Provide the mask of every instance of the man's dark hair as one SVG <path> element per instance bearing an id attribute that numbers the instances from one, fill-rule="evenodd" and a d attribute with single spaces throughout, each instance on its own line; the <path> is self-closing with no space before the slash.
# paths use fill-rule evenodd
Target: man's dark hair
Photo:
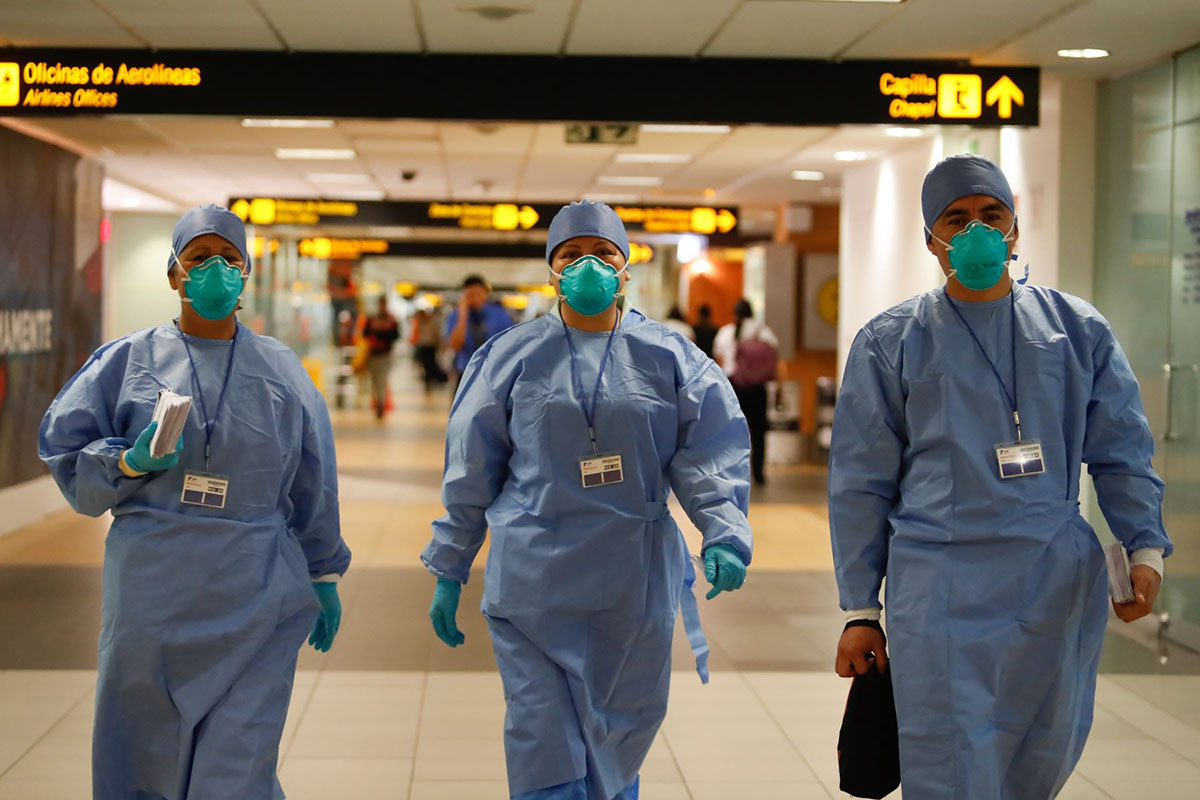
<path id="1" fill-rule="evenodd" d="M 710 318 L 712 314 L 712 309 L 708 304 L 704 304 L 699 307 L 699 315 L 701 319 L 705 320 Z"/>
<path id="2" fill-rule="evenodd" d="M 462 284 L 462 288 L 464 290 L 473 286 L 480 286 L 486 289 L 490 288 L 488 283 L 481 275 L 473 274 L 465 278 Z"/>

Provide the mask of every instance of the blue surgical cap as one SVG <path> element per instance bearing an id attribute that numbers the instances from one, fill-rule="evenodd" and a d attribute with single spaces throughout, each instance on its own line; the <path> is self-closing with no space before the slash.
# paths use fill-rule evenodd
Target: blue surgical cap
<path id="1" fill-rule="evenodd" d="M 238 251 L 245 261 L 247 273 L 251 268 L 251 260 L 247 249 L 245 228 L 241 219 L 226 208 L 213 204 L 194 207 L 186 212 L 175 225 L 172 244 L 175 255 L 168 255 L 168 272 L 173 267 L 176 255 L 181 253 L 191 241 L 201 235 L 215 233 L 230 242 Z"/>
<path id="2" fill-rule="evenodd" d="M 553 253 L 559 245 L 573 238 L 584 236 L 598 237 L 613 242 L 628 260 L 630 250 L 627 234 L 621 219 L 613 209 L 601 202 L 592 202 L 584 200 L 564 206 L 555 216 L 550 225 L 546 249 L 546 260 L 552 262 Z"/>
<path id="3" fill-rule="evenodd" d="M 987 158 L 972 154 L 961 154 L 948 157 L 936 165 L 925 177 L 921 194 L 922 210 L 926 228 L 931 229 L 935 222 L 951 203 L 963 197 L 978 194 L 994 197 L 1015 214 L 1015 201 L 1008 181 L 998 166 Z"/>

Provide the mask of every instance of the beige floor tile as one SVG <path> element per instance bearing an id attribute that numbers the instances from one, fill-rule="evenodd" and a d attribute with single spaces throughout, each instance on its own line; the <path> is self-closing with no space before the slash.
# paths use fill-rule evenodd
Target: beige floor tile
<path id="1" fill-rule="evenodd" d="M 449 781 L 456 780 L 479 781 L 500 781 L 508 779 L 504 758 L 473 761 L 465 760 L 460 756 L 440 757 L 418 757 L 415 764 L 414 779 L 424 781 Z"/>
<path id="2" fill-rule="evenodd" d="M 408 760 L 359 760 L 349 763 L 335 759 L 311 759 L 291 758 L 281 771 L 280 779 L 289 800 L 329 800 L 333 798 L 352 798 L 356 800 L 395 800 L 406 797 L 412 774 L 412 762 Z"/>
<path id="3" fill-rule="evenodd" d="M 426 781 L 416 780 L 412 784 L 409 800 L 503 800 L 508 797 L 508 785 L 506 781 Z"/>
<path id="4" fill-rule="evenodd" d="M 1183 782 L 1161 781 L 1150 779 L 1140 779 L 1138 780 L 1124 780 L 1100 783 L 1100 788 L 1114 800 L 1195 800 L 1200 796 L 1200 781 L 1187 781 Z"/>
<path id="5" fill-rule="evenodd" d="M 51 746 L 36 755 L 32 752 L 19 760 L 0 776 L 0 798 L 7 800 L 77 800 L 91 796 L 92 789 L 90 752 L 83 756 Z"/>
<path id="6" fill-rule="evenodd" d="M 0 736 L 0 775 L 3 775 L 5 771 L 29 750 L 33 747 L 38 739 L 26 736 L 13 736 L 3 732 Z"/>
<path id="7" fill-rule="evenodd" d="M 1111 782 L 1128 780 L 1132 774 L 1144 774 L 1158 781 L 1191 781 L 1200 788 L 1200 766 L 1174 753 L 1156 742 L 1135 742 L 1138 746 L 1123 754 L 1115 748 L 1106 759 L 1097 755 L 1083 758 L 1077 768 L 1077 772 L 1103 789 Z"/>
<path id="8" fill-rule="evenodd" d="M 704 782 L 736 779 L 748 783 L 771 782 L 817 782 L 817 777 L 802 758 L 798 754 L 785 758 L 715 758 L 680 759 L 679 766 L 686 782 L 693 786 Z"/>
<path id="9" fill-rule="evenodd" d="M 692 800 L 692 795 L 688 790 L 687 786 L 681 782 L 665 782 L 653 780 L 648 780 L 644 774 L 639 786 L 639 800 Z"/>
<path id="10" fill-rule="evenodd" d="M 424 758 L 438 759 L 460 757 L 466 760 L 487 760 L 503 762 L 505 756 L 503 739 L 500 735 L 493 737 L 466 737 L 443 738 L 421 737 L 417 743 L 416 757 L 418 761 Z"/>
<path id="11" fill-rule="evenodd" d="M 1095 785 L 1078 774 L 1074 774 L 1068 781 L 1058 796 L 1057 800 L 1109 800 L 1110 796 Z"/>
<path id="12" fill-rule="evenodd" d="M 741 800 L 825 800 L 831 796 L 821 783 L 814 781 L 758 781 L 740 780 L 730 781 L 712 780 L 714 781 L 689 782 L 688 786 L 693 800 L 729 800 L 733 798 Z"/>
<path id="13" fill-rule="evenodd" d="M 371 760 L 412 760 L 416 749 L 416 737 L 402 731 L 362 732 L 354 728 L 353 719 L 344 728 L 333 730 L 314 729 L 309 731 L 303 725 L 286 750 L 286 763 L 296 760 L 314 759 Z"/>
<path id="14" fill-rule="evenodd" d="M 648 757 L 643 763 L 640 774 L 643 781 L 666 783 L 681 783 L 684 779 L 675 759 L 660 757 L 652 758 Z"/>

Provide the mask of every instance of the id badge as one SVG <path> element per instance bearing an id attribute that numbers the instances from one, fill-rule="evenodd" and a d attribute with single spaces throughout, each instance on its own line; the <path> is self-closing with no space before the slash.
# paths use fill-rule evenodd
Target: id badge
<path id="1" fill-rule="evenodd" d="M 623 482 L 623 475 L 622 456 L 617 453 L 605 453 L 580 458 L 580 464 L 582 483 L 583 488 L 591 488 Z"/>
<path id="2" fill-rule="evenodd" d="M 206 473 L 194 472 L 185 473 L 181 498 L 183 504 L 194 505 L 217 509 L 223 509 L 225 505 L 229 481 L 223 476 Z"/>
<path id="3" fill-rule="evenodd" d="M 998 463 L 1000 478 L 1005 479 L 1041 474 L 1046 472 L 1043 457 L 1042 446 L 1038 440 L 1024 440 L 1026 441 L 998 444 L 994 446 Z"/>

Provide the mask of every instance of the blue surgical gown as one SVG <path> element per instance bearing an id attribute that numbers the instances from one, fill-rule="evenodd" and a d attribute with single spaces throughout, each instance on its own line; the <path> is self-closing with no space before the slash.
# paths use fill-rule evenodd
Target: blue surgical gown
<path id="1" fill-rule="evenodd" d="M 105 544 L 103 600 L 93 757 L 94 797 L 98 800 L 232 798 L 271 800 L 283 797 L 275 772 L 279 742 L 289 702 L 298 651 L 317 614 L 311 579 L 347 570 L 351 555 L 340 535 L 334 445 L 326 405 L 294 353 L 276 341 L 237 326 L 235 356 L 223 407 L 213 430 L 211 471 L 229 478 L 228 500 L 222 511 L 180 503 L 184 472 L 205 470 L 203 417 L 181 331 L 171 324 L 131 334 L 101 347 L 63 388 L 46 413 L 40 430 L 40 454 L 75 511 L 95 517 L 110 510 L 114 518 Z M 117 461 L 150 421 L 161 388 L 194 397 L 178 467 L 137 478 L 125 477 Z M 188 337 L 209 415 L 215 411 L 233 341 Z"/>
<path id="2" fill-rule="evenodd" d="M 630 788 L 666 712 L 672 635 L 688 569 L 685 543 L 666 506 L 672 489 L 708 545 L 729 543 L 750 563 L 751 535 L 746 517 L 749 489 L 749 434 L 731 387 L 722 370 L 689 341 L 630 310 L 615 333 L 595 412 L 598 450 L 623 456 L 624 482 L 583 489 L 579 459 L 591 453 L 585 414 L 572 384 L 570 358 L 562 320 L 553 313 L 491 338 L 472 358 L 454 403 L 447 435 L 443 498 L 447 513 L 433 524 L 433 538 L 421 558 L 432 574 L 464 583 L 488 528 L 492 537 L 482 600 L 507 701 L 505 739 L 511 796 L 585 780 L 588 800 L 611 800 Z M 609 334 L 571 330 L 583 384 L 589 403 Z"/>
<path id="3" fill-rule="evenodd" d="M 1015 285 L 1017 402 L 1024 440 L 1041 440 L 1046 473 L 1000 480 L 994 446 L 1016 439 L 1011 407 L 998 380 L 942 289 L 918 296 L 876 317 L 859 333 L 849 354 L 835 415 L 831 454 L 829 506 L 836 575 L 843 609 L 879 608 L 878 593 L 886 575 L 886 619 L 899 722 L 903 793 L 927 800 L 1044 800 L 1057 794 L 1078 761 L 1091 725 L 1097 667 L 1107 616 L 1106 573 L 1100 543 L 1078 509 L 1081 463 L 1088 463 L 1100 505 L 1114 533 L 1132 550 L 1148 547 L 1171 549 L 1161 518 L 1162 483 L 1151 467 L 1153 443 L 1133 373 L 1105 319 L 1083 300 L 1046 288 Z M 1014 347 L 1010 297 L 990 302 L 957 304 L 1012 393 Z"/>

